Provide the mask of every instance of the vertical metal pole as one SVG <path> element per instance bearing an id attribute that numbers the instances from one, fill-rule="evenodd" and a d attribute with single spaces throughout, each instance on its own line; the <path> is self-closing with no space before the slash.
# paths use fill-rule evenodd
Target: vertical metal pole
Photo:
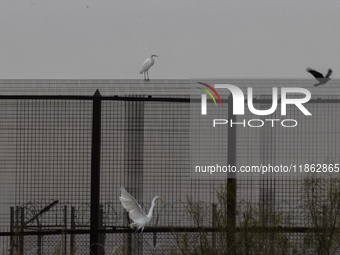
<path id="1" fill-rule="evenodd" d="M 20 247 L 19 248 L 20 244 L 20 237 L 19 237 L 21 229 L 19 222 L 19 206 L 16 206 L 15 215 L 16 221 L 15 219 L 16 225 L 16 231 L 18 231 L 15 237 L 16 241 L 15 240 L 16 244 L 16 254 L 19 251 Z"/>
<path id="2" fill-rule="evenodd" d="M 234 254 L 233 244 L 234 246 L 236 223 L 236 173 L 228 173 L 227 186 L 227 239 L 229 248 L 231 252 L 230 254 Z M 231 125 L 233 126 L 228 125 L 228 165 L 232 166 L 236 166 L 236 125 Z M 231 94 L 228 99 L 228 119 L 235 123 L 236 121 L 236 117 L 233 113 L 233 99 Z"/>
<path id="3" fill-rule="evenodd" d="M 41 238 L 42 240 L 41 229 L 41 223 L 40 225 L 38 221 L 38 234 L 37 247 L 38 245 L 37 251 L 37 255 L 41 255 L 42 253 L 42 248 L 41 250 L 42 245 L 42 241 Z"/>
<path id="4" fill-rule="evenodd" d="M 216 220 L 217 206 L 216 204 L 212 204 L 212 226 L 213 230 L 212 235 L 212 247 L 215 248 L 216 248 Z"/>
<path id="5" fill-rule="evenodd" d="M 99 253 L 100 255 L 104 255 L 105 253 L 105 247 L 104 249 L 105 245 L 104 238 L 104 233 L 100 233 L 99 236 L 99 238 L 98 242 L 100 245 L 98 249 L 99 249 Z M 100 205 L 99 214 L 99 228 L 102 229 L 103 229 L 103 205 Z"/>
<path id="6" fill-rule="evenodd" d="M 66 231 L 67 227 L 67 207 L 65 204 L 64 209 L 64 228 Z M 66 255 L 67 238 L 67 234 L 65 232 L 64 237 L 64 247 L 63 252 L 65 253 L 62 253 Z"/>
<path id="7" fill-rule="evenodd" d="M 127 146 L 126 157 L 126 171 L 125 169 L 127 187 L 133 196 L 138 200 L 143 200 L 143 158 L 144 124 L 144 101 L 137 101 L 126 101 L 125 105 L 126 109 L 126 141 Z M 143 235 L 138 233 L 132 235 L 129 233 L 127 238 L 128 252 L 131 254 L 143 254 Z M 137 97 L 144 97 L 139 95 Z"/>
<path id="8" fill-rule="evenodd" d="M 93 107 L 92 130 L 92 137 L 91 160 L 91 215 L 90 219 L 91 223 L 90 231 L 90 255 L 99 255 L 98 242 L 99 213 L 100 191 L 100 158 L 101 136 L 101 95 L 98 88 L 93 97 Z"/>
<path id="9" fill-rule="evenodd" d="M 13 237 L 14 231 L 14 207 L 10 207 L 10 231 L 12 235 L 10 237 L 10 243 L 9 247 L 11 247 L 10 250 L 10 255 L 13 255 L 13 251 L 12 247 L 14 246 L 14 235 Z"/>
<path id="10" fill-rule="evenodd" d="M 74 230 L 75 228 L 75 208 L 73 207 L 71 207 L 71 230 Z M 74 251 L 74 234 L 71 234 L 70 239 L 70 253 L 71 255 Z"/>
<path id="11" fill-rule="evenodd" d="M 24 249 L 24 238 L 23 234 L 24 230 L 24 227 L 21 227 L 20 230 L 20 253 L 18 254 L 23 255 L 24 253 L 23 254 Z M 25 222 L 24 212 L 24 208 L 21 208 L 21 226 L 23 226 Z"/>
<path id="12" fill-rule="evenodd" d="M 153 248 L 156 247 L 157 243 L 157 232 L 154 232 L 153 235 Z"/>
<path id="13" fill-rule="evenodd" d="M 128 255 L 132 254 L 132 235 L 133 234 L 129 233 L 127 235 L 127 247 L 126 251 L 127 249 L 127 254 L 130 254 Z M 125 250 L 124 251 L 125 253 Z"/>
<path id="14" fill-rule="evenodd" d="M 272 226 L 273 220 L 272 216 L 275 210 L 276 182 L 275 178 L 267 178 L 271 177 L 272 173 L 268 173 L 265 177 L 263 174 L 263 178 L 261 181 L 260 192 L 261 210 L 262 222 L 263 226 Z M 277 130 L 269 125 L 265 125 L 265 126 L 261 128 L 260 137 L 260 146 L 261 164 L 268 164 L 275 165 L 276 155 L 275 151 L 276 149 L 276 142 L 275 138 L 276 134 L 275 131 Z M 260 105 L 262 109 L 268 109 L 268 104 L 264 103 Z M 277 119 L 274 114 L 270 115 L 271 119 Z M 269 116 L 264 116 L 268 118 Z"/>

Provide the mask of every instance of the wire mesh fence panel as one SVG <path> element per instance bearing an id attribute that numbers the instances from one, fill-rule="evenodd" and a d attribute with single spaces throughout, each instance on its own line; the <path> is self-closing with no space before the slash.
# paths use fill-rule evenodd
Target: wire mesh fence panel
<path id="1" fill-rule="evenodd" d="M 16 153 L 16 165 L 17 169 L 16 180 L 16 204 L 24 204 L 30 202 L 43 200 L 59 200 L 76 204 L 80 204 L 89 202 L 90 167 L 90 152 L 92 109 L 91 102 L 85 101 L 49 100 L 19 100 L 17 102 Z"/>
<path id="2" fill-rule="evenodd" d="M 117 90 L 108 86 L 111 82 L 103 81 L 95 84 L 103 87 L 104 95 L 100 100 L 101 104 L 100 188 L 99 192 L 98 241 L 96 245 L 100 254 L 172 254 L 187 232 L 192 250 L 203 237 L 196 227 L 211 228 L 205 231 L 208 242 L 216 247 L 224 248 L 223 231 L 217 232 L 220 223 L 216 218 L 217 213 L 225 213 L 229 197 L 223 197 L 227 180 L 223 178 L 193 178 L 190 174 L 190 163 L 191 135 L 189 86 L 188 81 L 171 81 L 147 84 L 141 89 L 140 84 L 117 82 Z M 0 98 L 0 164 L 0 254 L 28 254 L 90 254 L 91 210 L 91 187 L 93 103 L 93 97 L 87 95 L 93 85 L 85 83 L 83 88 L 79 84 L 69 94 L 82 96 L 29 97 L 30 89 L 24 90 L 25 97 Z M 337 112 L 340 97 L 324 95 L 312 97 L 308 107 L 315 118 L 300 116 L 298 108 L 289 108 L 288 113 L 301 124 L 288 134 L 287 129 L 273 129 L 269 124 L 262 129 L 237 127 L 235 152 L 237 165 L 280 164 L 292 164 L 301 165 L 315 161 L 338 162 L 339 123 Z M 297 178 L 237 178 L 236 193 L 236 240 L 242 240 L 246 214 L 250 208 L 254 211 L 252 220 L 258 220 L 263 226 L 275 228 L 276 233 L 268 231 L 268 250 L 270 245 L 269 233 L 284 238 L 296 246 L 300 246 L 309 240 L 317 240 L 317 234 L 306 232 L 313 224 L 306 203 L 334 196 L 329 188 L 337 187 L 338 182 L 327 179 L 307 183 Z M 165 202 L 157 201 L 153 211 L 153 217 L 143 233 L 130 231 L 129 226 L 131 222 L 119 199 L 122 185 L 133 195 L 146 213 L 150 210 L 152 200 L 156 195 L 162 197 Z M 325 202 L 314 208 L 320 212 L 320 221 L 332 218 L 336 208 L 335 204 Z M 225 146 L 222 141 L 216 144 L 207 143 L 206 151 L 208 156 L 212 154 L 214 148 Z M 254 103 L 255 109 L 268 109 L 268 103 Z M 57 87 L 58 82 L 54 82 L 55 92 L 67 91 L 66 87 Z M 169 83 L 178 89 L 177 93 L 169 94 L 172 90 L 166 87 Z M 23 88 L 23 83 L 17 82 L 12 90 Z M 280 119 L 279 113 L 274 113 L 267 118 Z M 247 111 L 243 118 L 250 118 L 251 114 Z M 305 246 L 305 251 L 310 252 L 313 248 Z M 44 84 L 36 83 L 37 89 Z M 325 148 L 320 154 L 320 145 Z M 243 122 L 238 116 L 235 121 Z M 228 142 L 227 131 L 224 136 Z M 319 97 L 324 101 L 318 103 Z"/>
<path id="3" fill-rule="evenodd" d="M 5 232 L 10 230 L 10 225 L 8 224 L 10 221 L 10 217 L 9 208 L 14 205 L 15 198 L 16 169 L 17 162 L 15 157 L 16 151 L 16 144 L 17 124 L 17 102 L 10 100 L 0 100 L 0 119 L 1 117 L 0 126 L 0 156 L 0 203 L 0 230 Z"/>

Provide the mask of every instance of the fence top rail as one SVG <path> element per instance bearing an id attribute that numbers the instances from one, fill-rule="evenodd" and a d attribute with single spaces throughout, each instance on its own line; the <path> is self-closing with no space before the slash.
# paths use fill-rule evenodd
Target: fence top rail
<path id="1" fill-rule="evenodd" d="M 105 101 L 148 101 L 153 102 L 151 101 L 158 102 L 175 102 L 190 103 L 190 101 L 200 101 L 200 99 L 194 99 L 187 95 L 183 97 L 168 97 L 149 95 L 139 95 L 117 96 L 119 95 L 111 96 L 89 96 L 67 95 L 0 95 L 0 100 L 96 100 L 94 99 Z M 307 103 L 340 103 L 340 99 L 330 98 L 315 98 L 308 101 Z M 257 103 L 272 104 L 272 99 L 260 99 L 255 97 L 252 101 L 253 103 Z M 229 99 L 222 99 L 222 102 L 227 103 L 229 102 Z M 281 103 L 281 99 L 278 99 L 278 103 Z M 245 104 L 247 104 L 247 99 L 245 99 Z M 212 102 L 211 98 L 207 100 Z"/>
<path id="2" fill-rule="evenodd" d="M 32 235 L 54 235 L 77 234 L 90 234 L 92 230 L 88 229 L 57 229 L 53 230 L 26 231 L 16 232 L 0 232 L 0 236 L 9 236 Z M 187 232 L 197 232 L 201 231 L 212 232 L 218 232 L 222 229 L 211 227 L 204 227 L 200 228 L 194 227 L 148 227 L 143 230 L 144 233 L 162 233 Z M 304 233 L 308 231 L 319 232 L 325 231 L 321 228 L 303 227 L 249 227 L 246 231 L 261 232 L 273 232 L 296 233 Z M 97 232 L 100 233 L 134 233 L 137 231 L 128 227 L 114 227 L 107 229 L 98 229 Z M 235 231 L 238 232 L 243 231 L 247 228 L 236 227 Z M 340 230 L 338 228 L 334 231 L 339 232 Z"/>
<path id="3" fill-rule="evenodd" d="M 176 97 L 166 97 L 144 96 L 110 96 L 112 97 L 104 96 L 100 97 L 94 96 L 76 96 L 72 95 L 68 96 L 62 95 L 0 95 L 0 100 L 93 100 L 95 99 L 105 101 L 153 101 L 176 102 L 184 102 L 188 103 L 190 102 L 190 98 L 180 97 L 182 98 Z"/>

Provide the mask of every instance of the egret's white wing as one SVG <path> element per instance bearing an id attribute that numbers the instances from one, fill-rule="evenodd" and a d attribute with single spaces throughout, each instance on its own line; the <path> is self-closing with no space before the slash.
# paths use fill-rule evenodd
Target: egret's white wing
<path id="1" fill-rule="evenodd" d="M 154 60 L 151 58 L 147 58 L 142 65 L 142 67 L 140 71 L 140 73 L 142 73 L 148 70 L 149 70 L 150 67 L 154 64 Z"/>
<path id="2" fill-rule="evenodd" d="M 140 206 L 137 202 L 134 197 L 127 192 L 124 187 L 121 187 L 121 195 L 119 198 L 123 206 L 129 213 L 130 218 L 135 222 L 139 222 L 142 220 L 148 219 L 146 215 Z"/>

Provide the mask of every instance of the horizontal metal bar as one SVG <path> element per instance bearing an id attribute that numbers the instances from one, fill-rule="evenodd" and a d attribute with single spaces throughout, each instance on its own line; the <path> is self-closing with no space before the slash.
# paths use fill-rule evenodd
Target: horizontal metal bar
<path id="1" fill-rule="evenodd" d="M 45 95 L 0 95 L 0 100 L 94 100 L 94 96 L 72 96 L 52 95 L 49 96 Z M 142 97 L 120 96 L 113 96 L 111 97 L 100 97 L 100 100 L 105 101 L 148 101 L 175 102 L 181 102 L 188 103 L 190 102 L 190 98 L 182 98 L 160 97 L 154 97 L 150 96 L 146 97 Z"/>
<path id="2" fill-rule="evenodd" d="M 63 230 L 48 230 L 34 231 L 12 232 L 0 232 L 0 236 L 8 236 L 31 235 L 41 235 L 76 234 L 90 234 L 92 230 L 88 229 L 65 229 Z M 255 227 L 253 228 L 247 228 L 247 231 L 258 232 L 264 232 L 262 233 L 271 232 L 298 233 L 303 233 L 307 231 L 318 232 L 322 232 L 326 230 L 319 228 L 295 227 Z M 218 232 L 222 231 L 218 228 L 204 228 L 176 227 L 172 228 L 166 227 L 148 227 L 142 232 L 148 233 L 152 233 L 159 232 L 163 233 L 178 232 L 197 232 L 201 231 L 208 232 Z M 97 233 L 133 233 L 137 231 L 126 227 L 107 227 L 107 229 L 99 229 Z M 237 233 L 245 229 L 243 228 L 236 228 Z M 339 228 L 334 230 L 337 232 L 340 232 Z"/>
<path id="3" fill-rule="evenodd" d="M 0 100 L 13 100 L 17 99 L 38 100 L 93 100 L 93 96 L 70 96 L 48 95 L 50 96 L 44 95 L 0 95 Z"/>
<path id="4" fill-rule="evenodd" d="M 313 99 L 309 100 L 306 104 L 313 103 L 340 103 L 340 98 L 338 99 L 328 99 L 316 98 L 318 99 Z M 260 99 L 254 98 L 252 101 L 252 102 L 257 104 L 259 103 L 268 104 L 272 104 L 272 99 Z M 229 102 L 228 99 L 223 100 L 222 98 L 222 103 L 227 103 Z M 244 104 L 247 104 L 248 102 L 248 100 L 246 98 L 244 101 Z M 212 103 L 214 101 L 211 99 L 207 99 L 209 100 L 207 101 Z M 281 104 L 281 99 L 278 99 L 278 104 Z M 289 97 L 288 99 L 290 99 Z"/>
<path id="5" fill-rule="evenodd" d="M 200 99 L 185 98 L 157 97 L 149 96 L 145 97 L 123 96 L 104 96 L 99 99 L 103 101 L 147 101 L 154 102 L 152 101 L 161 102 L 181 102 L 185 103 L 196 102 L 200 102 Z M 0 100 L 18 100 L 22 99 L 29 100 L 94 100 L 94 96 L 81 96 L 47 95 L 0 95 Z M 317 99 L 312 99 L 306 103 L 340 103 L 340 99 L 329 99 L 319 98 Z M 262 99 L 254 98 L 252 103 L 272 104 L 272 99 Z M 227 103 L 230 101 L 227 99 L 221 99 L 222 103 Z M 207 99 L 208 102 L 213 102 L 213 99 Z M 247 104 L 247 99 L 245 99 L 243 103 Z M 278 103 L 281 104 L 281 99 L 278 99 Z"/>

